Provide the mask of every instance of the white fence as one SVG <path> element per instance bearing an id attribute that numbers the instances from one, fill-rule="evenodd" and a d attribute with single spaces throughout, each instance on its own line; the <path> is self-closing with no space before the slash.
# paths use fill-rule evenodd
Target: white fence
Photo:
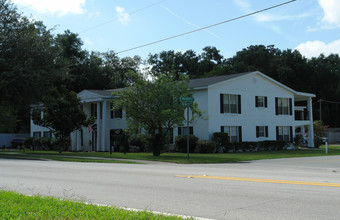
<path id="1" fill-rule="evenodd" d="M 15 138 L 26 138 L 30 136 L 30 134 L 28 133 L 11 133 L 7 134 L 0 134 L 0 148 L 6 147 L 10 147 L 11 145 L 11 140 Z"/>

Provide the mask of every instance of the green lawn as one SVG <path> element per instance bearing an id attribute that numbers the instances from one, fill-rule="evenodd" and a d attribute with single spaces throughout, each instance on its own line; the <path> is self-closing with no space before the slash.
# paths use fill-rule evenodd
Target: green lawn
<path id="1" fill-rule="evenodd" d="M 43 158 L 55 160 L 63 160 L 85 162 L 121 162 L 123 161 L 100 160 L 100 158 L 122 159 L 133 160 L 145 160 L 169 162 L 186 164 L 191 163 L 226 163 L 247 161 L 265 159 L 287 158 L 296 157 L 326 156 L 323 145 L 320 149 L 306 149 L 292 150 L 272 151 L 254 152 L 214 154 L 200 154 L 196 153 L 190 154 L 190 159 L 187 161 L 187 154 L 183 153 L 162 153 L 160 157 L 155 157 L 150 153 L 128 153 L 125 155 L 119 152 L 114 152 L 111 156 L 108 152 L 101 153 L 103 152 L 63 152 L 60 156 L 58 152 L 50 151 L 26 151 L 25 154 L 35 158 Z M 340 146 L 328 146 L 328 155 L 340 155 Z M 12 155 L 8 156 L 9 151 L 0 151 L 0 157 L 16 157 Z M 96 157 L 99 159 L 73 158 L 69 158 L 66 156 L 91 157 Z M 16 151 L 10 153 L 23 153 L 23 151 Z"/>
<path id="2" fill-rule="evenodd" d="M 13 192 L 9 192 L 0 190 L 0 219 L 23 219 L 27 220 L 34 219 L 34 220 L 41 219 L 60 219 L 64 220 L 73 219 L 122 219 L 127 220 L 132 219 L 146 219 L 150 220 L 157 219 L 184 219 L 176 216 L 170 216 L 158 215 L 145 211 L 129 211 L 115 207 L 100 206 L 67 200 L 63 200 L 53 197 L 31 196 L 27 196 Z"/>

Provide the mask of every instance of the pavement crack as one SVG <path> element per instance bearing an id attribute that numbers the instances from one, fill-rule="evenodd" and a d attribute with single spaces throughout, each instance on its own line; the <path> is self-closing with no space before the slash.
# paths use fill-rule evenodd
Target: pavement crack
<path id="1" fill-rule="evenodd" d="M 233 209 L 225 211 L 224 213 L 224 217 L 225 216 L 230 213 L 238 210 L 248 209 L 249 208 L 261 206 L 272 203 L 277 202 L 278 202 L 290 199 L 295 197 L 297 196 L 292 196 L 284 198 L 280 199 L 277 199 L 271 200 L 264 202 L 251 205 L 246 206 Z"/>

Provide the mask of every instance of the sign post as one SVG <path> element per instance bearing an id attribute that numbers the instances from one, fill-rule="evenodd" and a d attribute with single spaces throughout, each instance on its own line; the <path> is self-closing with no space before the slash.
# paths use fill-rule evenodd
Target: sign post
<path id="1" fill-rule="evenodd" d="M 180 101 L 185 107 L 186 105 L 187 111 L 187 133 L 188 131 L 187 138 L 187 160 L 189 160 L 189 133 L 190 135 L 189 129 L 190 131 L 189 126 L 189 106 L 190 108 L 194 100 L 194 98 L 192 97 L 180 97 Z"/>

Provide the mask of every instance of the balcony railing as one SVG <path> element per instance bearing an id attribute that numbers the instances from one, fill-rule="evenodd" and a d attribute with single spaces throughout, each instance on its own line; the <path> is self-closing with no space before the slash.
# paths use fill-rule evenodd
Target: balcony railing
<path id="1" fill-rule="evenodd" d="M 305 110 L 301 111 L 302 110 L 295 110 L 295 120 L 300 120 L 298 121 L 305 120 L 309 120 L 309 111 Z"/>

